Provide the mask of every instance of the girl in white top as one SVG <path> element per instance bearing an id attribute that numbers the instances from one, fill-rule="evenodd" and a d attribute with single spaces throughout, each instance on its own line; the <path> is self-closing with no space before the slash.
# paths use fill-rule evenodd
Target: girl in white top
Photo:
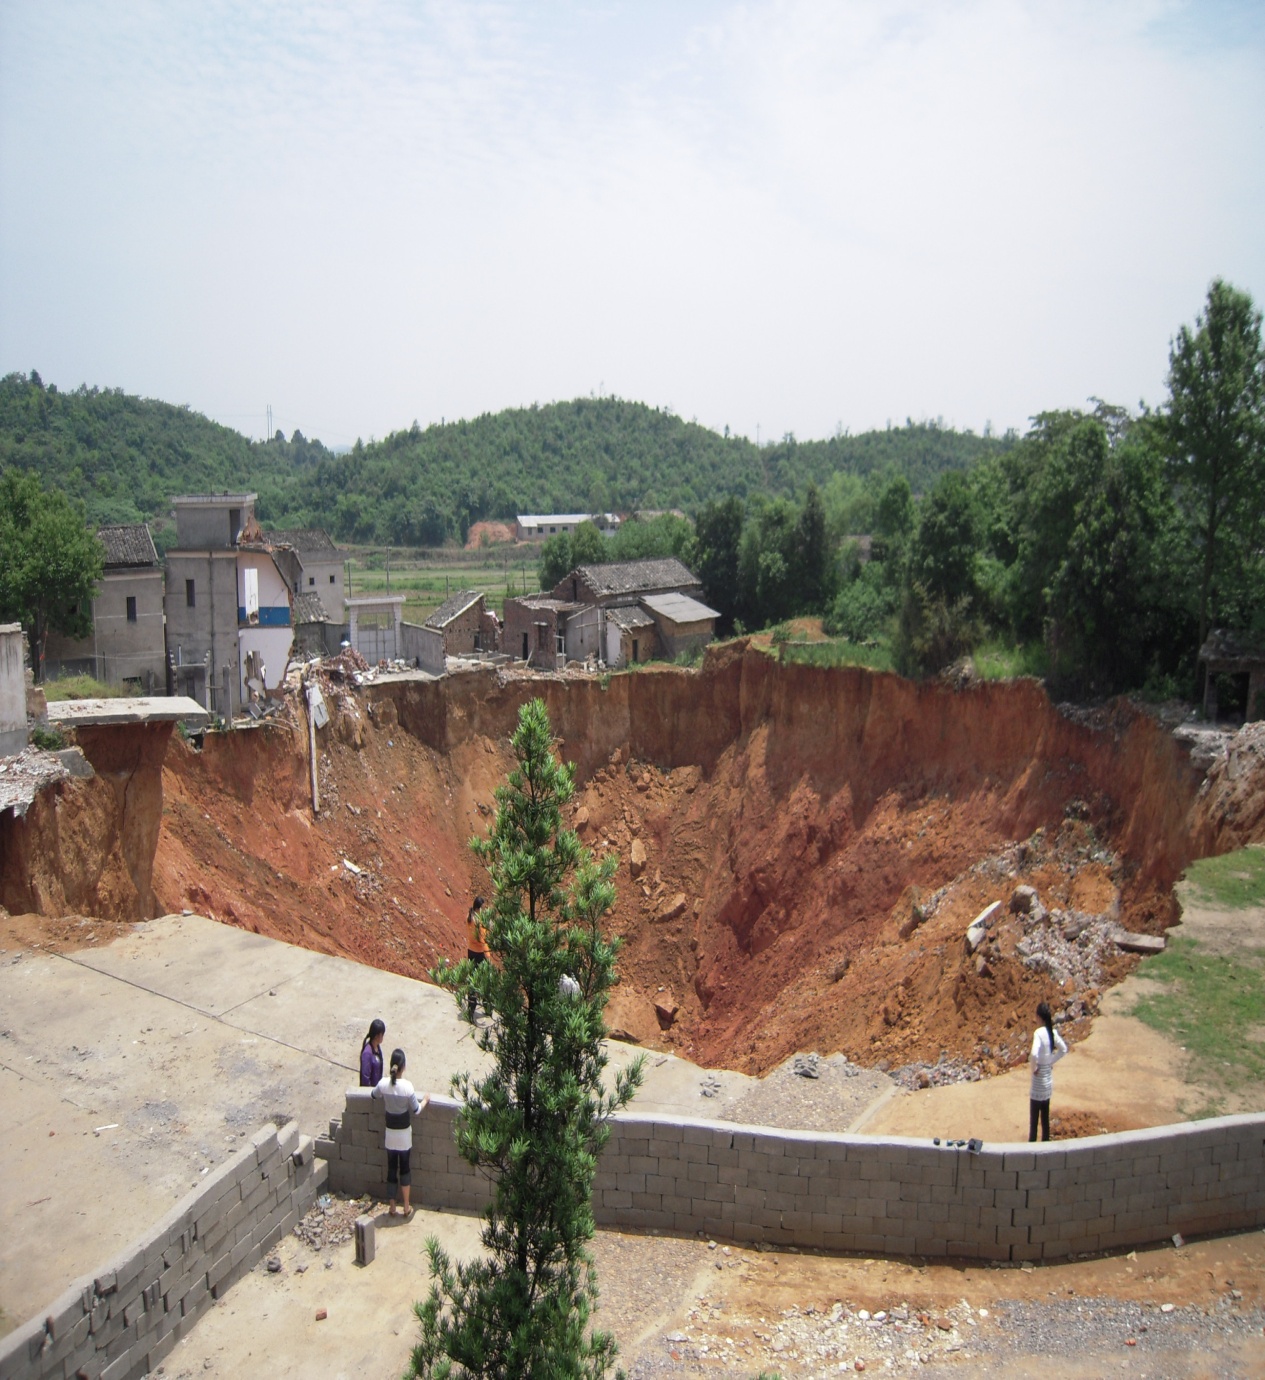
<path id="1" fill-rule="evenodd" d="M 411 1184 L 410 1158 L 412 1142 L 412 1119 L 427 1105 L 428 1095 L 419 1100 L 411 1083 L 401 1077 L 406 1063 L 404 1051 L 397 1048 L 392 1052 L 389 1077 L 384 1076 L 372 1090 L 371 1097 L 385 1101 L 385 1145 L 388 1163 L 387 1178 L 390 1203 L 388 1216 L 396 1216 L 397 1185 L 402 1197 L 403 1215 L 406 1221 L 412 1217 L 413 1210 L 410 1204 Z"/>
<path id="2" fill-rule="evenodd" d="M 1052 1066 L 1069 1051 L 1065 1041 L 1054 1029 L 1050 1007 L 1044 1000 L 1038 1005 L 1036 1014 L 1042 1023 L 1034 1033 L 1029 1059 L 1031 1073 L 1029 1142 L 1036 1142 L 1038 1122 L 1040 1120 L 1043 1141 L 1050 1141 L 1049 1109 L 1052 1092 Z"/>

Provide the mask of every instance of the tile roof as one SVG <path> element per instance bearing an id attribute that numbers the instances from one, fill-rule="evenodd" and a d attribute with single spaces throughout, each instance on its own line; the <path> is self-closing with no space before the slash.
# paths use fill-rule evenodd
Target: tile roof
<path id="1" fill-rule="evenodd" d="M 639 607 L 635 605 L 625 605 L 607 609 L 607 617 L 609 621 L 626 630 L 630 631 L 655 625 L 652 617 Z"/>
<path id="2" fill-rule="evenodd" d="M 599 598 L 611 595 L 671 590 L 682 587 L 699 588 L 700 582 L 677 558 L 669 557 L 579 566 L 573 573 L 583 579 Z"/>
<path id="3" fill-rule="evenodd" d="M 299 593 L 294 598 L 294 620 L 295 624 L 327 623 L 331 621 L 319 594 L 314 591 Z"/>
<path id="4" fill-rule="evenodd" d="M 1211 630 L 1199 653 L 1199 660 L 1220 663 L 1224 662 L 1240 664 L 1244 667 L 1265 662 L 1265 634 L 1220 628 Z"/>
<path id="5" fill-rule="evenodd" d="M 453 595 L 443 603 L 426 618 L 424 626 L 434 629 L 442 629 L 477 601 L 484 597 L 480 591 L 464 590 Z"/>
<path id="6" fill-rule="evenodd" d="M 282 545 L 291 547 L 297 552 L 308 554 L 321 554 L 338 555 L 337 549 L 327 532 L 322 529 L 288 529 L 266 532 L 263 537 L 272 546 Z"/>
<path id="7" fill-rule="evenodd" d="M 121 524 L 104 526 L 98 529 L 97 535 L 105 549 L 105 567 L 156 565 L 159 559 L 147 524 Z"/>
<path id="8" fill-rule="evenodd" d="M 672 592 L 664 594 L 643 596 L 641 602 L 648 609 L 676 623 L 691 623 L 705 621 L 719 617 L 719 613 L 685 594 Z"/>

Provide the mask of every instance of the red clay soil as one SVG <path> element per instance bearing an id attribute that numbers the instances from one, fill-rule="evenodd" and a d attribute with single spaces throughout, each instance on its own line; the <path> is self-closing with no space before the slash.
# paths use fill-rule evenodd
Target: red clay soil
<path id="1" fill-rule="evenodd" d="M 381 681 L 358 690 L 330 687 L 331 725 L 320 733 L 321 812 L 313 816 L 302 718 L 206 737 L 201 750 L 172 737 L 161 763 L 161 822 L 150 875 L 118 845 L 95 885 L 51 886 L 77 855 L 104 855 L 106 786 L 133 853 L 152 830 L 159 790 L 153 748 L 131 747 L 138 769 L 121 797 L 113 780 L 65 784 L 0 833 L 0 903 L 15 909 L 129 918 L 187 907 L 233 925 L 419 977 L 441 956 L 464 955 L 464 920 L 471 894 L 487 887 L 466 842 L 487 825 L 519 704 L 541 694 L 579 784 L 571 815 L 586 844 L 621 854 L 614 928 L 626 939 L 611 1023 L 648 1044 L 675 1048 L 703 1063 L 765 1072 L 795 1050 L 839 1051 L 864 1064 L 935 1061 L 945 1052 L 989 1072 L 1017 1060 L 1035 1001 L 1048 996 L 1070 1012 L 1072 1038 L 1085 1033 L 1098 993 L 1081 980 L 1062 986 L 1019 960 L 1020 920 L 1005 913 L 982 954 L 967 954 L 962 934 L 978 911 L 1028 881 L 1048 907 L 1116 917 L 1129 929 L 1158 933 L 1175 919 L 1170 887 L 1192 856 L 1265 837 L 1265 752 L 1205 791 L 1185 749 L 1152 719 L 1121 703 L 1091 725 L 1058 713 L 1035 681 L 953 688 L 858 670 L 785 665 L 740 643 L 712 651 L 700 672 L 669 669 L 598 678 L 462 674 L 439 682 Z M 1096 981 L 1116 982 L 1136 960 L 1112 952 Z M 83 744 L 100 772 L 108 748 Z"/>

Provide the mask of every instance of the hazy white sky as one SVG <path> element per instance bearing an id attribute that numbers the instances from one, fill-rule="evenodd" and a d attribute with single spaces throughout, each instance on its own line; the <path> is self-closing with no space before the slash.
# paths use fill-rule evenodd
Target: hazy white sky
<path id="1" fill-rule="evenodd" d="M 178 0 L 4 0 L 0 7 L 0 372 L 37 370 L 64 389 L 86 382 L 183 403 L 257 437 L 270 402 L 276 426 L 340 444 L 410 425 L 602 391 L 665 406 L 717 429 L 805 438 L 935 416 L 958 426 L 1024 427 L 1031 413 L 1100 397 L 1130 405 L 1162 401 L 1169 340 L 1219 274 L 1265 302 L 1265 7 L 1256 0 L 926 0 L 751 0 L 577 0 L 538 4 Z"/>

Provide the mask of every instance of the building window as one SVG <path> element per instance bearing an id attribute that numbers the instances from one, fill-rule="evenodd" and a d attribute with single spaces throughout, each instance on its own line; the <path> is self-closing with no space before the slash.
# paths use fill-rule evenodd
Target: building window
<path id="1" fill-rule="evenodd" d="M 195 607 L 196 602 L 195 597 L 195 581 L 192 579 L 186 579 L 185 583 L 186 603 L 186 607 L 191 608 Z"/>
<path id="2" fill-rule="evenodd" d="M 126 617 L 127 621 L 133 623 L 137 622 L 137 601 L 135 596 L 126 596 Z"/>
<path id="3" fill-rule="evenodd" d="M 639 657 L 639 639 L 632 639 L 632 655 L 631 659 L 634 663 L 638 661 Z"/>
<path id="4" fill-rule="evenodd" d="M 330 573 L 329 580 L 330 585 L 334 585 L 336 582 L 336 576 Z"/>
<path id="5" fill-rule="evenodd" d="M 238 536 L 241 530 L 241 509 L 234 508 L 229 510 L 229 545 L 236 545 L 238 540 Z"/>
<path id="6" fill-rule="evenodd" d="M 314 587 L 315 583 L 315 579 L 314 576 L 309 576 L 309 587 Z"/>

